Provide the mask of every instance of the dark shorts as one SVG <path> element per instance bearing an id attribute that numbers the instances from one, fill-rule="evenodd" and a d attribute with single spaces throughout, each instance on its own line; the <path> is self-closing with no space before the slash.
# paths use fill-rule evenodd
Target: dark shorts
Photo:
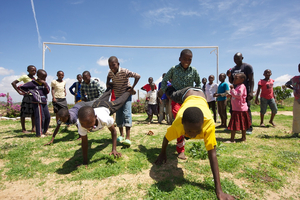
<path id="1" fill-rule="evenodd" d="M 56 98 L 56 102 L 51 102 L 53 103 L 53 107 L 54 113 L 57 113 L 60 109 L 64 108 L 68 108 L 66 98 Z"/>
<path id="2" fill-rule="evenodd" d="M 158 113 L 158 104 L 152 105 L 153 104 L 148 104 L 148 108 L 147 113 L 149 115 L 157 115 Z"/>

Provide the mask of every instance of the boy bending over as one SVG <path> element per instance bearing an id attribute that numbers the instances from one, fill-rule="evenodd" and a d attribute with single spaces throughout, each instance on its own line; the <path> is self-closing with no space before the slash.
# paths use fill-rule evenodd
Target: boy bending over
<path id="1" fill-rule="evenodd" d="M 167 132 L 163 140 L 162 149 L 160 154 L 154 164 L 160 165 L 167 161 L 166 151 L 169 141 L 179 138 L 181 136 L 197 139 L 204 139 L 205 145 L 208 152 L 209 159 L 211 168 L 213 175 L 215 186 L 215 191 L 218 199 L 234 199 L 234 197 L 230 195 L 223 193 L 220 182 L 218 162 L 217 160 L 216 151 L 215 124 L 210 111 L 207 103 L 204 94 L 200 88 L 187 87 L 181 90 L 176 91 L 172 86 L 167 88 L 166 93 L 172 100 L 178 103 L 182 103 L 181 107 L 179 110 L 173 123 L 167 130 Z"/>

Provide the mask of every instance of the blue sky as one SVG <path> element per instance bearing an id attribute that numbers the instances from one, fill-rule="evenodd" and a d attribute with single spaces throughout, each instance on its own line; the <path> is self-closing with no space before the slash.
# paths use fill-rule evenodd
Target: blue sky
<path id="1" fill-rule="evenodd" d="M 168 0 L 155 0 L 151 1 L 137 0 L 128 1 L 124 0 L 107 1 L 85 0 L 55 0 L 51 1 L 33 0 L 18 0 L 10 1 L 0 0 L 0 93 L 9 92 L 15 102 L 21 101 L 22 97 L 15 92 L 10 83 L 26 72 L 27 65 L 34 64 L 38 69 L 42 68 L 42 42 L 48 42 L 136 46 L 219 46 L 219 73 L 224 72 L 234 66 L 233 55 L 237 52 L 242 52 L 245 62 L 251 64 L 254 70 L 255 88 L 256 90 L 258 80 L 263 78 L 263 71 L 270 68 L 273 74 L 271 78 L 275 79 L 275 85 L 281 85 L 298 73 L 297 67 L 300 62 L 299 58 L 300 42 L 300 0 L 283 1 L 275 0 L 244 1 L 230 0 Z M 138 89 L 147 83 L 148 77 L 153 77 L 155 81 L 159 82 L 163 73 L 168 71 L 170 67 L 179 63 L 178 59 L 181 49 L 152 49 L 87 47 L 48 45 L 52 52 L 46 49 L 45 69 L 48 73 L 47 83 L 56 78 L 56 73 L 59 69 L 64 71 L 68 89 L 75 80 L 76 75 L 88 69 L 93 77 L 99 78 L 101 83 L 105 83 L 108 70 L 107 59 L 113 55 L 119 57 L 120 66 L 140 74 L 141 78 L 136 88 Z M 198 69 L 201 79 L 212 74 L 216 75 L 216 54 L 210 49 L 192 49 L 194 55 L 192 65 Z M 67 98 L 68 102 L 73 103 L 73 97 L 68 93 Z M 145 94 L 141 90 L 141 95 Z M 48 99 L 52 99 L 51 94 Z"/>

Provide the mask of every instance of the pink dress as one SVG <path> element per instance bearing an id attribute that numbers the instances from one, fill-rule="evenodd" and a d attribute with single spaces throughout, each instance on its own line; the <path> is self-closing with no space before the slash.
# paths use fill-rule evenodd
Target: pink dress
<path id="1" fill-rule="evenodd" d="M 231 97 L 232 113 L 230 121 L 228 127 L 229 130 L 237 130 L 235 131 L 242 130 L 246 130 L 251 126 L 251 122 L 248 110 L 247 101 L 246 103 L 247 92 L 246 88 L 244 84 L 239 84 L 235 89 L 231 89 L 230 91 Z"/>

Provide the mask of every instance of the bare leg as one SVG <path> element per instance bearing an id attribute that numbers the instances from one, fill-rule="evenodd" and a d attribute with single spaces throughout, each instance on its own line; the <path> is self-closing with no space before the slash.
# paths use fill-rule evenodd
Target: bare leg
<path id="1" fill-rule="evenodd" d="M 188 158 L 186 157 L 184 152 L 181 152 L 178 156 L 179 159 L 186 160 Z"/>
<path id="2" fill-rule="evenodd" d="M 246 141 L 246 130 L 242 130 L 242 136 L 241 141 Z"/>
<path id="3" fill-rule="evenodd" d="M 271 116 L 269 123 L 273 125 L 273 126 L 277 126 L 273 123 L 274 116 L 275 118 L 276 113 L 272 113 Z"/>
<path id="4" fill-rule="evenodd" d="M 230 142 L 233 142 L 231 143 L 235 142 L 235 139 L 234 141 L 236 132 L 235 130 L 231 130 L 231 137 Z"/>
<path id="5" fill-rule="evenodd" d="M 126 139 L 130 140 L 130 127 L 126 127 Z M 122 129 L 123 131 L 123 128 Z"/>
<path id="6" fill-rule="evenodd" d="M 28 133 L 30 132 L 26 131 L 25 122 L 25 117 L 22 117 L 20 118 L 22 130 L 23 133 Z"/>
<path id="7" fill-rule="evenodd" d="M 148 124 L 151 124 L 152 118 L 153 120 L 153 115 L 148 115 L 149 120 Z"/>
<path id="8" fill-rule="evenodd" d="M 31 117 L 32 128 L 31 132 L 35 132 L 35 118 L 33 114 Z"/>
<path id="9" fill-rule="evenodd" d="M 261 127 L 265 127 L 264 122 L 263 124 L 264 118 L 264 114 L 260 113 L 260 118 L 261 120 L 260 125 Z"/>

